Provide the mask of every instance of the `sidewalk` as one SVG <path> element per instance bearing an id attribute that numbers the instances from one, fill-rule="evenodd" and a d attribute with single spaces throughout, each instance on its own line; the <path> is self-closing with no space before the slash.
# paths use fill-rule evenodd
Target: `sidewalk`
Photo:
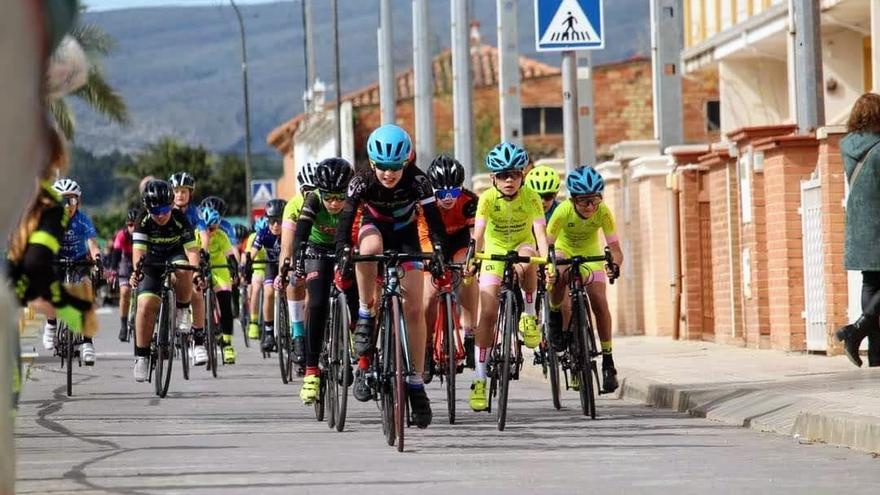
<path id="1" fill-rule="evenodd" d="M 880 452 L 880 368 L 855 368 L 844 356 L 832 357 L 775 351 L 746 349 L 703 342 L 674 341 L 667 338 L 615 337 L 614 353 L 621 380 L 619 396 L 643 402 L 656 407 L 668 408 L 728 424 L 793 436 L 802 440 L 823 442 L 869 452 Z"/>

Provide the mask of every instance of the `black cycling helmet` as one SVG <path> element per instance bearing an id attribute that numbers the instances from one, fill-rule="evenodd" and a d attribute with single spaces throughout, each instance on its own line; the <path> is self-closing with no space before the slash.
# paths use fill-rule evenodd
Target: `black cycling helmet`
<path id="1" fill-rule="evenodd" d="M 444 154 L 440 154 L 433 159 L 428 169 L 428 175 L 433 188 L 436 189 L 448 189 L 461 187 L 464 181 L 464 168 L 460 162 L 454 158 Z"/>
<path id="2" fill-rule="evenodd" d="M 273 199 L 266 203 L 265 210 L 265 215 L 270 218 L 280 218 L 282 215 L 287 202 L 282 199 Z"/>
<path id="3" fill-rule="evenodd" d="M 219 213 L 221 217 L 226 215 L 227 206 L 225 200 L 217 196 L 208 196 L 201 201 L 200 208 L 208 207 L 215 210 Z"/>
<path id="4" fill-rule="evenodd" d="M 188 188 L 192 190 L 195 188 L 195 180 L 193 176 L 186 172 L 176 172 L 170 176 L 170 180 L 172 187 L 176 189 L 179 188 L 184 187 Z"/>
<path id="5" fill-rule="evenodd" d="M 237 239 L 241 240 L 246 239 L 249 235 L 249 231 L 248 227 L 242 224 L 236 223 L 233 228 L 234 228 L 234 232 Z"/>
<path id="6" fill-rule="evenodd" d="M 321 192 L 336 193 L 341 193 L 346 191 L 353 172 L 351 164 L 346 159 L 334 157 L 322 160 L 316 168 L 314 177 L 315 181 L 315 185 Z"/>
<path id="7" fill-rule="evenodd" d="M 128 210 L 126 218 L 127 222 L 135 222 L 138 216 L 139 212 L 138 208 L 133 208 Z"/>
<path id="8" fill-rule="evenodd" d="M 154 179 L 146 184 L 142 193 L 142 200 L 144 207 L 148 209 L 171 205 L 173 201 L 173 190 L 171 184 L 163 180 L 156 180 Z"/>

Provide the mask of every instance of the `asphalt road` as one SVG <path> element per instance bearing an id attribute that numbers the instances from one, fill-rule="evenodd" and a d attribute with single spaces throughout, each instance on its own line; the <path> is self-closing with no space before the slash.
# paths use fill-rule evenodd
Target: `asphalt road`
<path id="1" fill-rule="evenodd" d="M 245 349 L 238 333 L 234 339 L 240 362 L 222 368 L 218 380 L 197 368 L 189 382 L 183 380 L 177 363 L 167 399 L 155 397 L 151 384 L 133 382 L 130 345 L 115 341 L 117 319 L 109 313 L 100 317 L 105 332 L 97 338 L 98 362 L 94 368 L 75 368 L 74 397 L 65 397 L 63 374 L 56 359 L 37 358 L 24 392 L 16 428 L 18 494 L 93 493 L 155 494 L 328 493 L 355 492 L 392 494 L 529 493 L 829 493 L 843 489 L 848 493 L 878 493 L 880 463 L 873 456 L 840 448 L 799 443 L 796 439 L 750 431 L 616 399 L 599 399 L 597 421 L 579 415 L 576 393 L 566 392 L 563 411 L 552 410 L 546 384 L 527 378 L 513 384 L 507 431 L 497 432 L 492 416 L 466 410 L 467 386 L 460 380 L 459 421 L 454 425 L 447 424 L 445 393 L 437 381 L 428 386 L 434 409 L 434 424 L 427 430 L 408 429 L 404 454 L 384 444 L 376 405 L 350 401 L 347 430 L 340 434 L 315 421 L 312 407 L 304 407 L 298 399 L 299 383 L 282 385 L 274 360 L 263 360 L 255 348 Z"/>

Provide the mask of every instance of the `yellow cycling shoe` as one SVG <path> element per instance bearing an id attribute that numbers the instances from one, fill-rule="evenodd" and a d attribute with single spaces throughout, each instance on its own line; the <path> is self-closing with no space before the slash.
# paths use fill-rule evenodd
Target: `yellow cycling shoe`
<path id="1" fill-rule="evenodd" d="M 236 352 L 231 344 L 227 343 L 223 348 L 223 356 L 224 364 L 235 364 L 236 360 Z"/>
<path id="2" fill-rule="evenodd" d="M 470 406 L 474 412 L 478 412 L 488 410 L 488 401 L 486 385 L 486 379 L 477 379 L 472 382 L 471 388 L 471 392 L 469 400 Z"/>
<path id="3" fill-rule="evenodd" d="M 541 340 L 541 335 L 540 331 L 537 327 L 536 316 L 532 315 L 522 314 L 519 324 L 519 329 L 523 337 L 523 342 L 526 347 L 533 349 L 539 345 Z"/>
<path id="4" fill-rule="evenodd" d="M 257 323 L 252 322 L 248 326 L 248 338 L 254 340 L 260 339 L 260 329 Z"/>
<path id="5" fill-rule="evenodd" d="M 569 385 L 570 389 L 574 391 L 579 391 L 580 385 L 579 375 L 574 373 L 571 377 Z"/>
<path id="6" fill-rule="evenodd" d="M 304 404 L 305 405 L 310 405 L 317 401 L 320 390 L 320 376 L 316 375 L 311 375 L 304 378 L 304 381 L 300 391 L 300 397 Z"/>

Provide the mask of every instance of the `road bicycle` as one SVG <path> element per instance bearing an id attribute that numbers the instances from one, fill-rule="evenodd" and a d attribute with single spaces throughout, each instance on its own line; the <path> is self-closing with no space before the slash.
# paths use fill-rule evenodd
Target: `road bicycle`
<path id="1" fill-rule="evenodd" d="M 82 334 L 71 330 L 63 320 L 58 319 L 54 339 L 54 355 L 61 359 L 61 367 L 66 369 L 66 396 L 72 396 L 73 376 L 73 361 L 75 357 L 78 366 L 82 367 L 82 361 L 80 349 L 83 342 Z M 65 286 L 69 286 L 79 282 L 83 276 L 82 272 L 84 268 L 91 268 L 95 266 L 95 261 L 89 260 L 58 259 L 52 263 L 59 268 L 62 274 L 62 279 Z"/>

